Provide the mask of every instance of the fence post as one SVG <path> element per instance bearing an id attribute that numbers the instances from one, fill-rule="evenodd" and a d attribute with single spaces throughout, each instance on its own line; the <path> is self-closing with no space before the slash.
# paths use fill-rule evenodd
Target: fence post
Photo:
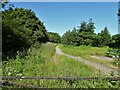
<path id="1" fill-rule="evenodd" d="M 69 80 L 70 88 L 72 88 L 73 81 L 71 80 Z"/>
<path id="2" fill-rule="evenodd" d="M 40 87 L 40 79 L 37 79 L 37 86 Z"/>

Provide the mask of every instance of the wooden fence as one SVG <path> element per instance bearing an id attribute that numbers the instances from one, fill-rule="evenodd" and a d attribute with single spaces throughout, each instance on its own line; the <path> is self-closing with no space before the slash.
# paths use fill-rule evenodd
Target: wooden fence
<path id="1" fill-rule="evenodd" d="M 3 80 L 0 80 L 0 84 L 2 84 L 4 86 L 19 86 L 31 88 L 42 88 L 44 87 L 40 87 L 40 80 L 46 79 L 47 80 L 64 80 L 69 82 L 70 86 L 72 86 L 73 82 L 73 81 L 80 80 L 100 80 L 98 79 L 103 80 L 109 80 L 120 81 L 120 77 L 44 77 L 40 76 L 42 77 L 30 76 L 32 77 L 28 76 L 0 76 L 0 78 Z M 15 82 L 9 81 L 12 80 L 16 80 L 17 79 L 25 79 L 29 80 L 27 79 L 32 80 L 36 80 L 37 82 L 37 86 L 32 85 L 28 85 Z"/>

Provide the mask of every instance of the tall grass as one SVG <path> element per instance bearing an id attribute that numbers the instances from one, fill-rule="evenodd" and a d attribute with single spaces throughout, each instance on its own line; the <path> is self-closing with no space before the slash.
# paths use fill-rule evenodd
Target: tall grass
<path id="1" fill-rule="evenodd" d="M 62 44 L 58 46 L 60 46 L 60 47 L 63 51 L 64 52 L 68 53 L 68 54 L 76 56 L 82 56 L 87 55 L 96 54 L 102 56 L 104 56 L 107 51 L 109 48 L 110 47 L 96 47 L 88 46 L 80 45 L 82 46 L 77 46 L 63 45 Z"/>
<path id="2" fill-rule="evenodd" d="M 57 61 L 56 66 L 57 66 L 56 69 L 57 70 L 56 73 L 57 74 L 61 76 L 73 76 L 82 77 L 86 77 L 90 75 L 90 76 L 94 76 L 95 74 L 95 69 L 78 61 L 77 61 L 66 56 L 64 56 L 56 55 L 56 63 Z"/>
<path id="3" fill-rule="evenodd" d="M 29 55 L 23 58 L 18 55 L 17 54 L 16 59 L 11 59 L 8 61 L 4 61 L 3 64 L 2 69 L 3 67 L 3 75 L 6 76 L 67 76 L 76 76 L 80 77 L 95 76 L 97 73 L 97 76 L 102 76 L 98 74 L 100 73 L 94 71 L 94 68 L 90 67 L 79 62 L 69 58 L 65 56 L 61 56 L 54 54 L 55 52 L 55 46 L 57 45 L 50 43 L 46 43 L 48 44 L 39 45 L 37 44 L 29 49 L 28 54 Z M 104 87 L 108 88 L 110 87 L 114 88 L 118 86 L 118 82 L 114 82 L 112 85 L 109 81 L 104 81 L 104 84 L 102 80 L 93 81 L 95 80 L 89 81 L 74 81 L 72 86 L 70 86 L 69 82 L 64 80 L 40 80 L 40 85 L 41 87 L 56 88 L 71 88 L 69 87 L 78 88 L 89 88 Z M 26 80 L 21 79 L 17 80 L 13 80 L 16 82 L 27 84 L 27 83 L 30 84 L 37 85 L 37 82 L 34 80 Z M 53 54 L 55 55 L 56 59 L 56 64 L 54 63 L 52 57 L 53 59 Z"/>
<path id="4" fill-rule="evenodd" d="M 110 47 L 98 47 L 86 46 L 82 45 L 80 46 L 76 46 L 64 45 L 60 44 L 59 46 L 62 50 L 63 52 L 74 56 L 79 56 L 85 59 L 99 63 L 105 65 L 109 67 L 114 68 L 113 63 L 112 65 L 112 61 L 104 60 L 102 60 L 90 57 L 93 55 L 100 56 L 105 56 L 105 54 L 109 48 Z"/>
<path id="5" fill-rule="evenodd" d="M 27 56 L 23 57 L 23 58 L 18 55 L 17 55 L 15 59 L 11 59 L 7 61 L 3 61 L 3 75 L 6 76 L 20 76 L 18 75 L 23 76 L 38 76 L 43 75 L 46 71 L 45 72 L 46 68 L 45 64 L 52 59 L 52 55 L 54 54 L 55 50 L 55 45 L 50 43 L 48 43 L 44 45 L 39 45 L 39 47 L 37 43 L 37 48 L 34 46 L 29 49 L 28 54 Z"/>

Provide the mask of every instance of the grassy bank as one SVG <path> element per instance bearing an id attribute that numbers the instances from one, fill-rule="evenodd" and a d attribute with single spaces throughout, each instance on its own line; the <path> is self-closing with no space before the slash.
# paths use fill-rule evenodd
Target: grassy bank
<path id="1" fill-rule="evenodd" d="M 18 55 L 17 54 L 16 59 L 11 59 L 8 61 L 4 61 L 3 64 L 2 69 L 3 67 L 3 76 L 53 76 L 51 77 L 59 76 L 70 77 L 74 76 L 83 77 L 98 77 L 102 75 L 98 72 L 93 69 L 95 68 L 90 67 L 79 62 L 69 58 L 65 56 L 60 56 L 53 53 L 55 53 L 55 49 L 56 45 L 51 43 L 46 43 L 48 44 L 39 45 L 35 45 L 29 49 L 28 54 L 26 57 L 22 58 Z M 72 86 L 70 85 L 68 81 L 64 80 L 40 80 L 40 85 L 41 87 L 54 88 L 71 88 L 69 87 L 76 88 L 106 88 L 110 87 L 113 88 L 118 87 L 118 82 L 116 82 L 116 81 L 112 83 L 108 81 L 97 80 L 85 81 L 78 80 L 73 82 Z M 30 80 L 20 79 L 18 80 L 13 80 L 13 81 L 24 84 L 28 84 L 37 85 L 37 84 L 36 80 Z M 53 54 L 55 57 L 56 63 L 53 62 Z"/>
<path id="2" fill-rule="evenodd" d="M 55 51 L 55 45 L 51 43 L 46 43 L 48 44 L 40 45 L 38 44 L 30 48 L 27 53 L 29 54 L 23 58 L 20 57 L 19 54 L 16 56 L 16 59 L 11 59 L 7 61 L 4 61 L 3 64 L 2 69 L 3 67 L 3 75 L 6 76 L 20 76 L 18 75 L 23 76 L 39 76 L 44 75 L 46 71 L 43 69 L 47 69 L 45 67 L 45 65 L 49 60 L 50 62 Z"/>
<path id="3" fill-rule="evenodd" d="M 96 47 L 86 46 L 80 45 L 82 46 L 77 46 L 63 45 L 62 44 L 58 46 L 62 49 L 63 53 L 64 52 L 71 55 L 75 56 L 79 56 L 85 59 L 99 63 L 105 65 L 109 67 L 114 68 L 113 63 L 112 61 L 104 60 L 94 58 L 90 57 L 93 55 L 100 56 L 105 56 L 105 54 L 109 48 L 110 47 Z"/>

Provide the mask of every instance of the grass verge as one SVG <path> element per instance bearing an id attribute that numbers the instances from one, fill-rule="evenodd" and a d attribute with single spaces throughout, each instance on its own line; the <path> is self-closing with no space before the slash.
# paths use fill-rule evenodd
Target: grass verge
<path id="1" fill-rule="evenodd" d="M 116 69 L 115 65 L 114 67 L 113 65 L 113 61 L 103 60 L 90 57 L 93 55 L 100 56 L 105 56 L 105 54 L 109 48 L 110 47 L 98 47 L 86 46 L 80 45 L 82 46 L 76 46 L 64 45 L 60 44 L 59 46 L 63 52 L 68 54 L 71 55 L 75 56 L 79 56 L 87 60 L 88 60 L 98 63 L 102 64 L 111 68 L 115 68 Z"/>

